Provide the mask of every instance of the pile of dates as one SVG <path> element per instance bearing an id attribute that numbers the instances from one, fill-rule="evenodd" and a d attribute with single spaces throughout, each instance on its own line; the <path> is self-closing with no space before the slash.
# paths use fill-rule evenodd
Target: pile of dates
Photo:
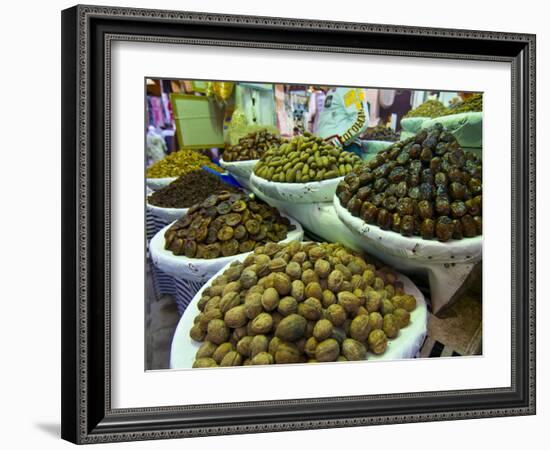
<path id="1" fill-rule="evenodd" d="M 253 160 L 259 159 L 266 150 L 273 146 L 278 146 L 281 142 L 280 137 L 271 133 L 266 130 L 262 130 L 256 132 L 250 133 L 239 140 L 238 144 L 226 148 L 222 156 L 224 161 L 229 162 Z"/>
<path id="2" fill-rule="evenodd" d="M 320 181 L 340 177 L 350 173 L 353 169 L 361 164 L 361 159 L 353 153 L 335 147 L 318 137 L 306 132 L 279 146 L 273 147 L 266 151 L 254 168 L 254 172 L 257 176 L 274 182 L 291 183 L 305 183 L 315 181 Z"/>
<path id="3" fill-rule="evenodd" d="M 207 197 L 203 202 L 193 205 L 186 214 L 172 225 L 165 233 L 165 249 L 176 255 L 184 255 L 190 258 L 209 259 L 234 255 L 251 251 L 267 242 L 278 242 L 285 239 L 288 231 L 294 228 L 286 217 L 280 215 L 278 210 L 266 204 L 243 193 L 224 192 Z"/>
<path id="4" fill-rule="evenodd" d="M 392 129 L 383 125 L 378 125 L 376 126 L 367 128 L 363 136 L 363 138 L 367 140 L 382 141 L 389 141 L 394 142 L 399 140 L 399 133 L 397 133 Z"/>
<path id="5" fill-rule="evenodd" d="M 430 129 L 422 131 L 412 138 L 394 144 L 365 165 L 346 176 L 338 186 L 336 192 L 341 204 L 353 215 L 361 218 L 364 222 L 408 236 L 420 236 L 424 239 L 436 239 L 443 242 L 482 234 L 482 162 L 472 153 L 463 151 L 452 134 L 444 130 L 439 123 Z"/>
<path id="6" fill-rule="evenodd" d="M 199 312 L 190 331 L 190 338 L 202 343 L 196 354 L 193 367 L 206 367 L 366 360 L 368 351 L 379 355 L 386 351 L 388 340 L 398 337 L 400 329 L 409 325 L 411 312 L 416 308 L 416 298 L 403 292 L 402 285 L 391 271 L 378 270 L 358 255 L 337 244 L 292 242 L 284 245 L 270 243 L 260 246 L 242 262 L 234 262 L 204 290 L 198 304 Z"/>

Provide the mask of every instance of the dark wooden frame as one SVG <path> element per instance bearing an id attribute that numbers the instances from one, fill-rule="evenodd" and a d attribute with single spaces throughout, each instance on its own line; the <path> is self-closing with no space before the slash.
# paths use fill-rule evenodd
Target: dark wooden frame
<path id="1" fill-rule="evenodd" d="M 241 16 L 89 6 L 76 6 L 62 12 L 62 382 L 62 437 L 75 443 L 87 443 L 288 430 L 535 414 L 535 35 L 524 34 Z M 116 410 L 111 408 L 110 394 L 110 46 L 113 39 L 165 43 L 187 43 L 300 50 L 501 61 L 510 62 L 512 70 L 512 324 L 512 385 L 508 388 L 406 394 L 287 400 L 283 401 Z"/>

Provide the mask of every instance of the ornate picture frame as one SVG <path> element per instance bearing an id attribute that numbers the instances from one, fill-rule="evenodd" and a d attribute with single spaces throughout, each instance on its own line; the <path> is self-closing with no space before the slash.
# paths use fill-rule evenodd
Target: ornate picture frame
<path id="1" fill-rule="evenodd" d="M 62 12 L 62 365 L 62 438 L 79 444 L 199 436 L 478 418 L 535 414 L 535 35 L 524 34 L 275 18 L 91 6 L 76 6 Z M 116 41 L 135 41 L 174 44 L 180 43 L 240 47 L 505 62 L 510 64 L 512 76 L 512 311 L 511 315 L 512 359 L 511 387 L 502 388 L 304 399 L 182 406 L 115 409 L 111 407 L 111 373 L 110 208 L 110 152 L 111 44 Z"/>

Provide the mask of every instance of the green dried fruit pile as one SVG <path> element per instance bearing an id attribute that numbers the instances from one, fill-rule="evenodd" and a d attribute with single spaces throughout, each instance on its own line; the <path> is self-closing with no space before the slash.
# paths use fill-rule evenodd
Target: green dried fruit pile
<path id="1" fill-rule="evenodd" d="M 440 102 L 436 100 L 428 100 L 409 112 L 403 118 L 420 117 L 426 117 L 433 118 L 443 116 L 450 114 L 450 110 L 446 107 Z"/>
<path id="2" fill-rule="evenodd" d="M 241 138 L 237 145 L 231 146 L 225 149 L 222 156 L 224 161 L 228 162 L 252 160 L 259 159 L 263 153 L 271 147 L 280 145 L 281 141 L 280 137 L 265 130 L 255 132 L 251 133 Z"/>
<path id="3" fill-rule="evenodd" d="M 205 166 L 218 172 L 223 172 L 223 169 L 211 162 L 209 158 L 193 150 L 183 149 L 170 154 L 161 160 L 151 165 L 146 171 L 146 178 L 163 178 L 178 177 L 192 171 L 199 169 Z"/>
<path id="4" fill-rule="evenodd" d="M 397 133 L 389 127 L 382 125 L 378 125 L 376 126 L 367 128 L 366 132 L 364 133 L 363 138 L 367 140 L 384 141 L 389 141 L 394 142 L 399 140 L 399 133 Z"/>
<path id="5" fill-rule="evenodd" d="M 335 147 L 308 132 L 303 135 L 295 137 L 290 141 L 271 148 L 263 154 L 260 160 L 254 168 L 254 173 L 260 177 L 274 182 L 291 183 L 305 183 L 315 181 L 320 181 L 344 176 L 362 163 L 361 159 L 353 153 Z"/>
<path id="6" fill-rule="evenodd" d="M 199 313 L 190 332 L 191 339 L 203 343 L 196 354 L 193 367 L 205 367 L 366 360 L 368 350 L 376 354 L 384 354 L 389 340 L 398 337 L 399 329 L 409 325 L 410 314 L 416 307 L 416 297 L 405 293 L 393 274 L 387 271 L 377 271 L 375 266 L 338 244 L 292 242 L 284 245 L 270 243 L 259 247 L 242 262 L 234 262 L 204 290 L 198 304 Z"/>
<path id="7" fill-rule="evenodd" d="M 277 209 L 266 204 L 243 193 L 233 193 L 225 191 L 206 198 L 203 202 L 193 205 L 184 216 L 173 224 L 165 233 L 165 249 L 176 255 L 184 255 L 190 258 L 207 259 L 229 256 L 249 252 L 269 241 L 277 242 L 286 239 L 288 230 L 293 230 L 293 226 L 287 218 L 280 215 Z"/>
<path id="8" fill-rule="evenodd" d="M 201 202 L 211 195 L 223 191 L 239 192 L 237 188 L 224 182 L 216 175 L 204 170 L 194 170 L 178 178 L 167 186 L 152 193 L 148 198 L 148 203 L 156 206 L 168 208 L 187 208 L 196 203 Z"/>
<path id="9" fill-rule="evenodd" d="M 394 144 L 379 154 L 366 165 L 346 176 L 336 189 L 336 193 L 342 205 L 353 215 L 361 218 L 367 223 L 408 236 L 416 235 L 426 239 L 436 238 L 443 242 L 482 234 L 482 162 L 472 153 L 463 151 L 452 134 L 444 130 L 439 123 L 430 129 L 422 131 L 409 139 Z"/>
<path id="10" fill-rule="evenodd" d="M 474 94 L 463 101 L 457 104 L 450 109 L 450 114 L 455 114 L 467 112 L 479 112 L 483 110 L 483 94 Z"/>

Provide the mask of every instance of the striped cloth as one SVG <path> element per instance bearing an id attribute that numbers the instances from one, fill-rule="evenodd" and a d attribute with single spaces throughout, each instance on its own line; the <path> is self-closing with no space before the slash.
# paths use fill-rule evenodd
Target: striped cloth
<path id="1" fill-rule="evenodd" d="M 204 283 L 191 281 L 174 277 L 163 272 L 154 265 L 148 254 L 147 262 L 151 271 L 153 288 L 157 301 L 163 295 L 168 294 L 175 298 L 179 314 L 182 315 L 193 298 Z M 146 225 L 147 243 L 149 243 L 156 233 L 170 223 L 154 215 L 147 209 L 146 218 Z"/>
<path id="2" fill-rule="evenodd" d="M 176 292 L 175 284 L 172 276 L 166 274 L 156 267 L 152 262 L 148 252 L 147 257 L 148 263 L 150 266 L 153 283 L 154 292 L 156 293 L 156 300 L 158 300 L 161 296 L 166 294 L 175 296 Z M 146 223 L 147 245 L 148 245 L 155 234 L 168 224 L 168 223 L 157 217 L 152 214 L 147 209 L 146 216 Z"/>

